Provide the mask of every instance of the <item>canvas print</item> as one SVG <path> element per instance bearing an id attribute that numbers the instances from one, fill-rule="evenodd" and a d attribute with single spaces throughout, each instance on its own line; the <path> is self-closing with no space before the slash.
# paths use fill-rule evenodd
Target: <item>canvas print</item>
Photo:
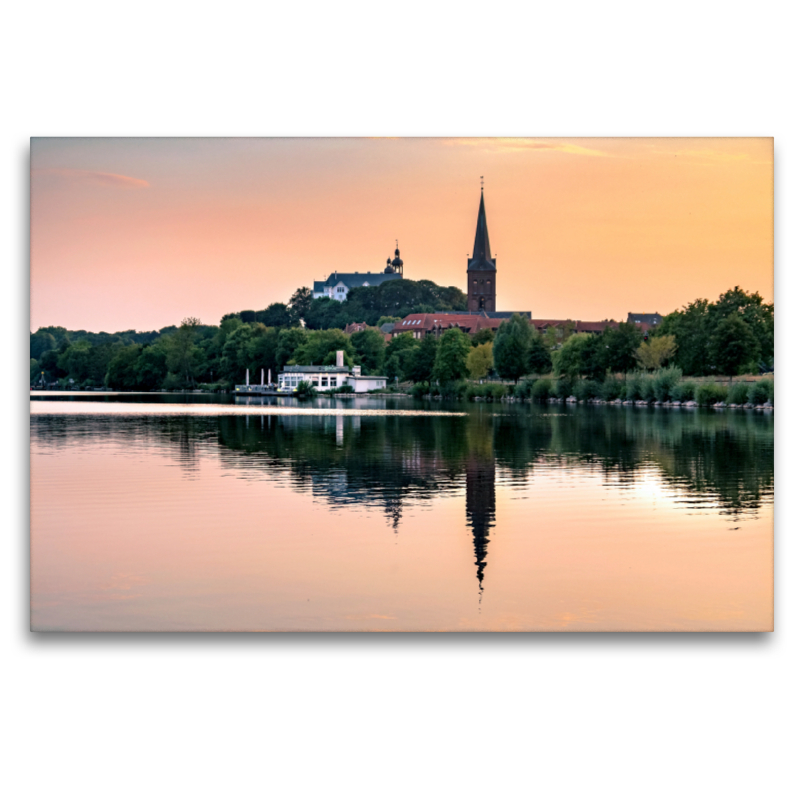
<path id="1" fill-rule="evenodd" d="M 33 138 L 31 144 L 30 474 L 31 629 L 40 632 L 430 632 L 771 631 L 773 626 L 774 350 L 772 139 L 332 138 Z"/>

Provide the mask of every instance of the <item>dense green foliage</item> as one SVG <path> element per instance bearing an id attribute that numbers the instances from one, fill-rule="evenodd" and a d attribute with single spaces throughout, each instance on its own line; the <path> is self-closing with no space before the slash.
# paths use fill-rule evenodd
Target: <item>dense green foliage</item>
<path id="1" fill-rule="evenodd" d="M 467 364 L 467 360 L 471 347 L 468 335 L 458 328 L 450 328 L 441 335 L 434 363 L 433 376 L 436 381 L 444 384 L 463 379 L 468 375 Z"/>
<path id="2" fill-rule="evenodd" d="M 530 371 L 530 352 L 533 336 L 533 332 L 530 324 L 526 318 L 515 313 L 509 320 L 503 322 L 498 329 L 493 342 L 493 356 L 495 370 L 500 377 L 516 381 Z"/>
<path id="3" fill-rule="evenodd" d="M 242 382 L 248 369 L 254 382 L 270 370 L 273 381 L 286 364 L 335 364 L 336 351 L 343 350 L 346 366 L 360 365 L 363 375 L 386 375 L 390 381 L 439 386 L 437 391 L 466 393 L 464 379 L 502 378 L 517 382 L 526 376 L 554 375 L 556 379 L 547 392 L 563 399 L 579 387 L 582 394 L 592 390 L 600 398 L 661 401 L 689 398 L 679 381 L 681 375 L 733 375 L 771 366 L 774 346 L 774 306 L 736 287 L 722 295 L 715 304 L 701 299 L 666 317 L 662 325 L 651 331 L 646 348 L 639 328 L 626 322 L 598 334 L 571 334 L 569 325 L 541 336 L 518 314 L 503 322 L 495 334 L 487 327 L 471 338 L 455 327 L 417 340 L 409 331 L 389 340 L 374 326 L 348 336 L 343 329 L 348 322 L 386 323 L 417 310 L 463 310 L 466 298 L 458 289 L 405 280 L 352 289 L 344 303 L 325 298 L 314 300 L 306 287 L 297 290 L 287 303 L 274 303 L 260 311 L 247 310 L 224 315 L 218 326 L 203 325 L 195 318 L 184 319 L 180 325 L 149 332 L 90 333 L 51 326 L 30 334 L 30 383 L 145 391 L 203 387 L 225 389 Z M 514 395 L 520 399 L 542 396 L 544 384 L 524 380 Z M 651 370 L 666 360 L 667 366 L 647 376 L 637 373 L 637 358 Z M 652 351 L 670 353 L 672 347 L 657 347 L 674 338 L 676 351 L 671 355 L 641 359 Z"/>
<path id="4" fill-rule="evenodd" d="M 654 336 L 674 335 L 677 347 L 673 362 L 686 375 L 708 375 L 717 374 L 730 375 L 771 370 L 774 357 L 774 305 L 765 303 L 757 292 L 750 294 L 737 286 L 721 295 L 715 304 L 705 300 L 697 300 L 680 310 L 667 315 L 660 326 L 653 331 Z"/>

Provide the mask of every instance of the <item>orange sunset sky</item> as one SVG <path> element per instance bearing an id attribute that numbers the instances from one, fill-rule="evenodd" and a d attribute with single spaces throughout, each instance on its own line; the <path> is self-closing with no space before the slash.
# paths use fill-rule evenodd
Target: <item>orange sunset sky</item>
<path id="1" fill-rule="evenodd" d="M 773 142 L 772 138 L 684 139 L 335 139 L 36 139 L 31 142 L 31 331 L 47 324 L 94 331 L 155 330 L 192 315 L 215 325 L 223 314 L 287 301 L 294 290 L 337 271 L 381 271 L 398 238 L 407 277 L 465 289 L 467 254 L 471 253 L 483 175 L 491 245 L 497 260 L 497 309 L 531 311 L 536 318 L 624 319 L 629 311 L 667 313 L 699 297 L 713 299 L 735 284 L 773 301 Z"/>

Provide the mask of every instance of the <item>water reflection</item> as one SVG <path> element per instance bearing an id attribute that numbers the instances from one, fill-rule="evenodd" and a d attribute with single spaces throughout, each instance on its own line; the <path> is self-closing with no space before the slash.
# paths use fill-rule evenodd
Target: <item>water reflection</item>
<path id="1" fill-rule="evenodd" d="M 143 416 L 139 417 L 47 415 L 31 416 L 32 437 L 46 447 L 80 446 L 81 440 L 123 443 L 133 456 L 139 448 L 156 447 L 166 450 L 190 479 L 204 453 L 220 459 L 225 469 L 240 479 L 282 481 L 336 507 L 357 505 L 381 508 L 391 529 L 396 531 L 408 505 L 428 505 L 436 498 L 465 494 L 465 522 L 473 541 L 477 585 L 482 589 L 487 572 L 496 511 L 496 484 L 501 483 L 523 492 L 528 482 L 553 471 L 599 475 L 606 486 L 631 491 L 652 480 L 669 501 L 695 512 L 731 515 L 733 519 L 756 514 L 761 505 L 772 500 L 774 480 L 772 418 L 754 414 L 688 413 L 665 409 L 583 408 L 553 411 L 527 407 L 493 408 L 472 406 L 465 415 L 444 417 L 355 416 Z"/>

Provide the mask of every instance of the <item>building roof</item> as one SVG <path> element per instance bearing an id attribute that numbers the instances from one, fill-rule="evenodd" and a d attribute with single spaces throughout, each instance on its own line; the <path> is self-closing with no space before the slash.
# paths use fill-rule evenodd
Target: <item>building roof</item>
<path id="1" fill-rule="evenodd" d="M 402 279 L 402 275 L 395 273 L 374 272 L 357 272 L 351 273 L 337 272 L 331 273 L 325 281 L 314 281 L 313 290 L 316 293 L 323 292 L 326 288 L 333 287 L 341 283 L 350 289 L 365 285 L 376 286 L 381 284 L 386 281 L 393 280 Z"/>
<path id="2" fill-rule="evenodd" d="M 351 373 L 353 368 L 349 367 L 303 365 L 287 365 L 279 372 L 284 373 Z"/>
<path id="3" fill-rule="evenodd" d="M 482 189 L 473 252 L 473 256 L 468 262 L 467 270 L 477 270 L 496 271 L 496 259 L 491 258 L 491 253 L 484 201 L 483 188 Z"/>
<path id="4" fill-rule="evenodd" d="M 645 324 L 649 326 L 654 326 L 659 324 L 663 319 L 662 315 L 658 314 L 657 312 L 651 313 L 636 314 L 629 311 L 627 321 L 628 323 L 641 324 Z"/>
<path id="5" fill-rule="evenodd" d="M 473 334 L 482 329 L 489 328 L 496 330 L 502 322 L 503 318 L 493 318 L 483 314 L 471 313 L 449 313 L 421 313 L 411 314 L 394 324 L 392 331 L 394 335 L 422 330 L 431 331 L 437 328 L 444 330 L 453 327 L 458 327 L 468 333 Z"/>
<path id="6" fill-rule="evenodd" d="M 569 325 L 572 330 L 579 333 L 600 333 L 609 327 L 618 327 L 619 323 L 612 320 L 596 321 L 565 320 L 549 319 L 544 320 L 540 319 L 531 320 L 531 324 L 540 330 L 552 327 L 566 326 Z"/>

